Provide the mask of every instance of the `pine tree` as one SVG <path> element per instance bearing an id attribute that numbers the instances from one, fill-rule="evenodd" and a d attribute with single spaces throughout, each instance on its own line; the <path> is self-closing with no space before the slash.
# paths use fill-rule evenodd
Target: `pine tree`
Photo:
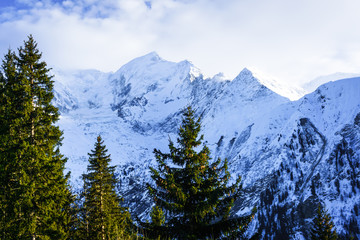
<path id="1" fill-rule="evenodd" d="M 2 72 L 0 76 L 0 154 L 0 207 L 1 211 L 0 228 L 1 233 L 0 238 L 5 239 L 10 238 L 11 232 L 16 231 L 14 221 L 15 219 L 14 204 L 19 194 L 19 183 L 16 179 L 15 174 L 19 171 L 15 160 L 9 162 L 9 159 L 15 159 L 15 149 L 17 149 L 17 145 L 16 136 L 10 134 L 10 126 L 12 126 L 16 116 L 20 117 L 21 115 L 15 113 L 21 113 L 15 108 L 11 106 L 11 100 L 18 95 L 20 100 L 22 95 L 17 93 L 20 92 L 14 86 L 16 82 L 16 75 L 15 54 L 9 50 L 2 64 Z M 12 105 L 14 106 L 17 102 L 12 101 Z"/>
<path id="2" fill-rule="evenodd" d="M 155 148 L 154 152 L 158 163 L 158 169 L 150 168 L 152 177 L 156 184 L 154 187 L 148 184 L 149 193 L 152 197 L 156 205 L 152 212 L 152 217 L 153 223 L 141 223 L 144 228 L 145 235 L 155 238 L 159 236 L 163 238 L 178 239 L 217 239 L 227 236 L 240 237 L 245 231 L 254 214 L 242 217 L 230 217 L 230 211 L 235 201 L 239 196 L 241 192 L 240 176 L 235 183 L 229 186 L 230 174 L 228 171 L 227 161 L 216 160 L 211 163 L 210 152 L 208 148 L 204 145 L 200 151 L 198 151 L 204 136 L 197 137 L 201 129 L 200 118 L 196 121 L 194 119 L 194 112 L 190 106 L 184 110 L 182 123 L 179 130 L 179 135 L 177 139 L 178 147 L 170 140 L 169 145 L 170 153 L 163 153 Z M 165 215 L 165 222 L 161 220 Z"/>
<path id="3" fill-rule="evenodd" d="M 69 223 L 70 219 L 68 213 L 71 195 L 67 181 L 69 176 L 64 176 L 64 172 L 66 160 L 60 153 L 61 137 L 62 133 L 55 124 L 59 117 L 58 110 L 51 103 L 53 96 L 53 82 L 46 63 L 41 60 L 41 55 L 32 36 L 29 36 L 28 40 L 18 50 L 18 55 L 10 51 L 6 55 L 2 65 L 1 87 L 0 130 L 0 165 L 2 190 L 0 194 L 2 208 L 1 217 L 1 236 L 5 239 L 63 239 L 68 237 Z"/>
<path id="4" fill-rule="evenodd" d="M 317 209 L 316 215 L 312 222 L 311 235 L 311 239 L 314 240 L 336 240 L 338 237 L 335 229 L 333 229 L 334 225 L 329 215 L 321 204 L 320 203 Z"/>
<path id="5" fill-rule="evenodd" d="M 121 200 L 122 200 L 117 194 L 115 190 L 116 180 L 114 176 L 114 166 L 110 166 L 110 155 L 107 155 L 107 148 L 99 135 L 95 144 L 95 149 L 89 153 L 89 164 L 87 168 L 87 173 L 83 175 L 84 183 L 84 205 L 82 211 L 83 220 L 82 227 L 83 236 L 87 239 L 124 239 L 128 237 L 131 223 L 130 215 L 126 208 L 120 206 Z"/>
<path id="6" fill-rule="evenodd" d="M 165 222 L 165 216 L 163 210 L 157 206 L 155 206 L 151 209 L 153 210 L 150 212 L 151 221 L 154 226 L 162 226 Z"/>

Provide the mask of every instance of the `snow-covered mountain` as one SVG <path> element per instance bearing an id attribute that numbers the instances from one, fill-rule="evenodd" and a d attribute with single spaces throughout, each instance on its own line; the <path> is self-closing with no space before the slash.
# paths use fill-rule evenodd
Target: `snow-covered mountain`
<path id="1" fill-rule="evenodd" d="M 351 78 L 360 77 L 360 73 L 348 73 L 339 72 L 328 75 L 320 76 L 308 82 L 307 82 L 301 86 L 305 91 L 305 92 L 309 93 L 314 91 L 320 86 L 324 84 L 329 82 L 338 80 L 343 79 Z"/>
<path id="2" fill-rule="evenodd" d="M 277 93 L 299 94 L 299 90 L 284 91 L 284 87 L 273 81 L 261 79 L 246 68 L 233 80 L 226 79 L 220 74 L 206 79 L 197 68 L 187 61 L 176 63 L 165 61 L 154 52 L 127 63 L 115 73 L 103 73 L 95 70 L 67 72 L 55 71 L 55 103 L 61 113 L 59 124 L 64 133 L 62 153 L 69 158 L 67 166 L 72 173 L 72 181 L 75 186 L 81 184 L 79 178 L 87 166 L 87 154 L 93 147 L 97 135 L 101 134 L 112 156 L 113 164 L 118 165 L 119 187 L 131 210 L 142 217 L 146 217 L 149 201 L 143 184 L 150 181 L 148 167 L 156 163 L 152 152 L 155 147 L 166 152 L 169 138 L 175 139 L 181 118 L 181 109 L 192 104 L 198 116 L 202 116 L 202 134 L 214 157 L 228 158 L 233 178 L 241 174 L 245 193 L 235 206 L 234 215 L 249 211 L 254 206 L 258 206 L 258 213 L 252 227 L 261 230 L 264 239 L 307 239 L 309 226 L 319 200 L 324 202 L 335 223 L 337 229 L 343 236 L 350 231 L 359 234 L 360 219 L 359 215 L 360 199 L 360 77 L 332 82 L 321 86 L 313 92 L 293 102 Z"/>

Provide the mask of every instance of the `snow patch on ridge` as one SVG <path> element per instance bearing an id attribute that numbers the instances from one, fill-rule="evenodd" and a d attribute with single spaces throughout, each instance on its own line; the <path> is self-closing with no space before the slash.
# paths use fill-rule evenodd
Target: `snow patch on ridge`
<path id="1" fill-rule="evenodd" d="M 260 72 L 261 71 L 254 71 L 253 74 L 258 80 L 259 78 L 259 82 L 280 95 L 288 98 L 293 101 L 299 99 L 305 95 L 306 91 L 301 87 L 293 85 L 286 84 L 276 80 L 272 77 Z"/>

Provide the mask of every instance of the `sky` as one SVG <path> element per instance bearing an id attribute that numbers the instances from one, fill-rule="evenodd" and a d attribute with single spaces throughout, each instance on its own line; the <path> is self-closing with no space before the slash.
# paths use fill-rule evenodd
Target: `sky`
<path id="1" fill-rule="evenodd" d="M 47 64 L 58 69 L 95 69 L 107 72 L 118 70 L 122 65 L 139 56 L 155 51 L 164 59 L 176 62 L 188 59 L 206 75 L 212 76 L 220 72 L 233 79 L 244 67 L 264 74 L 287 84 L 299 85 L 317 77 L 338 72 L 360 73 L 360 0 L 198 0 L 31 0 L 0 0 L 0 53 L 3 57 L 9 48 L 15 50 L 23 44 L 29 34 L 33 35 Z"/>

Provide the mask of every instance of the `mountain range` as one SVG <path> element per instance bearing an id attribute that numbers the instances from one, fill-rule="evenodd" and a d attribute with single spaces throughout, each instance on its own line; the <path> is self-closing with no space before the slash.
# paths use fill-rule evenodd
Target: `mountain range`
<path id="1" fill-rule="evenodd" d="M 264 79 L 247 69 L 243 69 L 235 79 L 226 79 L 221 73 L 208 79 L 189 60 L 177 63 L 166 61 L 153 52 L 133 60 L 123 66 L 116 73 L 105 73 L 95 70 L 67 71 L 53 70 L 55 83 L 54 104 L 59 108 L 61 115 L 59 125 L 64 132 L 61 152 L 68 158 L 67 169 L 71 171 L 73 188 L 81 186 L 80 176 L 86 170 L 88 154 L 93 147 L 97 136 L 101 135 L 111 154 L 112 164 L 117 165 L 117 173 L 119 180 L 119 190 L 133 214 L 146 220 L 151 203 L 146 192 L 145 183 L 151 181 L 149 167 L 156 163 L 153 153 L 154 147 L 167 153 L 169 139 L 176 139 L 182 110 L 190 104 L 202 120 L 202 132 L 205 144 L 209 147 L 213 159 L 227 158 L 233 181 L 239 174 L 242 178 L 244 193 L 234 206 L 232 214 L 240 215 L 251 211 L 255 205 L 258 210 L 249 230 L 249 236 L 258 230 L 265 239 L 309 239 L 309 226 L 319 202 L 324 204 L 333 221 L 340 236 L 346 240 L 350 233 L 358 240 L 360 235 L 360 77 L 354 77 L 328 82 L 316 88 L 314 84 L 308 84 L 308 90 L 315 90 L 305 95 L 305 90 L 282 85 L 271 79 Z M 324 82 L 324 77 L 316 82 Z"/>

